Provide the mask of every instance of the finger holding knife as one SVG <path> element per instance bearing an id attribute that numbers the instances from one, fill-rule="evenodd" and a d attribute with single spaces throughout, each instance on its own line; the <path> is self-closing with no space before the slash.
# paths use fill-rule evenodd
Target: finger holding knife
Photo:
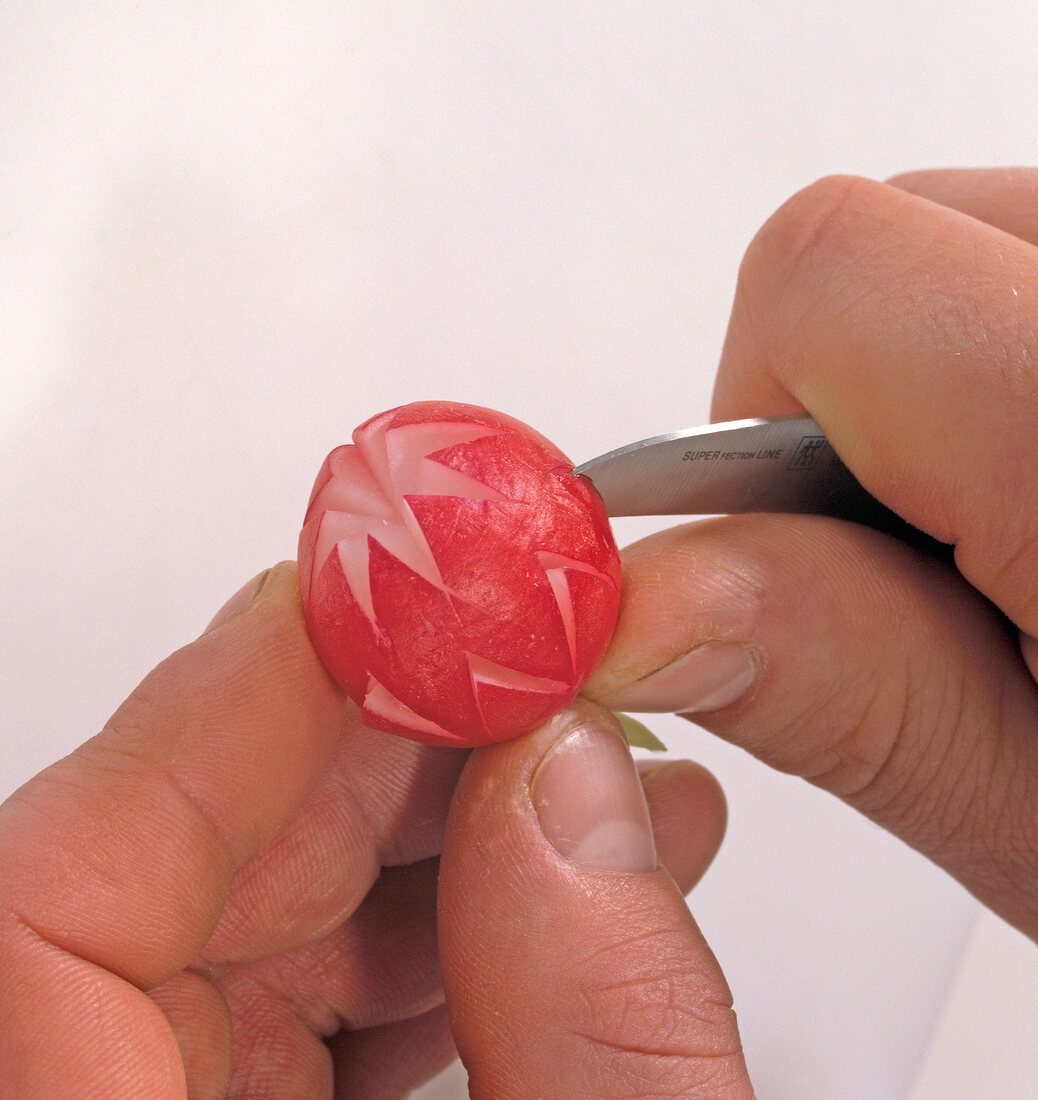
<path id="1" fill-rule="evenodd" d="M 712 408 L 716 419 L 807 414 L 868 493 L 934 540 L 955 547 L 954 566 L 862 526 L 823 516 L 749 514 L 664 531 L 630 548 L 625 559 L 626 595 L 613 645 L 585 691 L 620 710 L 677 710 L 781 769 L 792 771 L 839 795 L 947 868 L 991 907 L 1034 937 L 1038 930 L 1038 693 L 1034 636 L 1038 631 L 1038 336 L 1038 241 L 1024 196 L 1038 196 L 1038 172 L 924 173 L 895 186 L 848 178 L 824 180 L 792 199 L 764 227 L 744 260 Z"/>

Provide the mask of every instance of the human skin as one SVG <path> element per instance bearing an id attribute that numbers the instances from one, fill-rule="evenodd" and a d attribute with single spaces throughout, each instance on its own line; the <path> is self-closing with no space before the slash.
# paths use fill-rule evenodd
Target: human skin
<path id="1" fill-rule="evenodd" d="M 243 589 L 201 637 L 160 664 L 93 740 L 22 787 L 0 811 L 0 1094 L 24 1097 L 401 1097 L 461 1051 L 475 1098 L 699 1096 L 735 1100 L 752 1096 L 725 978 L 682 898 L 708 866 L 724 831 L 724 800 L 715 782 L 693 763 L 668 762 L 638 776 L 607 711 L 586 698 L 526 736 L 466 754 L 370 732 L 316 659 L 302 622 L 294 566 L 283 563 Z M 627 550 L 620 626 L 585 694 L 608 707 L 674 710 L 843 798 L 946 867 L 995 910 L 1033 936 L 1038 932 L 1038 654 L 1038 483 L 1032 455 L 1038 416 L 1038 172 L 922 172 L 887 183 L 824 179 L 793 198 L 761 229 L 742 266 L 713 408 L 718 419 L 809 410 L 862 481 L 888 505 L 956 548 L 955 566 L 933 560 L 873 532 L 818 517 L 737 516 L 668 530 Z"/>
<path id="2" fill-rule="evenodd" d="M 626 608 L 613 647 L 586 690 L 614 705 L 630 705 L 636 681 L 708 642 L 745 647 L 754 675 L 736 700 L 696 720 L 781 770 L 797 773 L 838 795 L 945 867 L 993 909 L 1032 937 L 1038 934 L 1038 650 L 1038 470 L 1034 461 L 1038 413 L 1038 171 L 1012 170 L 913 173 L 885 184 L 852 178 L 825 178 L 791 199 L 760 231 L 743 263 L 715 391 L 713 414 L 719 419 L 809 410 L 862 482 L 886 504 L 955 550 L 953 567 L 853 525 L 815 517 L 736 517 L 665 532 L 630 550 L 625 561 Z"/>

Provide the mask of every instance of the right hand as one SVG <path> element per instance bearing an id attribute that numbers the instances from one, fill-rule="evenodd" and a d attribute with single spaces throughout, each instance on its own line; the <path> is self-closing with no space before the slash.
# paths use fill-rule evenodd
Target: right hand
<path id="1" fill-rule="evenodd" d="M 666 531 L 628 550 L 625 562 L 625 604 L 613 645 L 586 690 L 592 697 L 618 709 L 679 711 L 783 771 L 793 772 L 838 795 L 945 867 L 991 908 L 1034 938 L 1038 934 L 1038 439 L 1038 171 L 1034 170 L 920 172 L 883 184 L 852 178 L 824 179 L 792 198 L 764 225 L 744 259 L 715 393 L 714 416 L 721 420 L 809 411 L 861 482 L 890 508 L 955 550 L 954 567 L 869 530 L 820 516 L 733 516 Z"/>

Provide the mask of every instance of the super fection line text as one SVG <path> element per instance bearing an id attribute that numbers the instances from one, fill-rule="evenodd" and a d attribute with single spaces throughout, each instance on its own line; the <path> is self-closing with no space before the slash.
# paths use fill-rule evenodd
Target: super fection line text
<path id="1" fill-rule="evenodd" d="M 695 450 L 686 451 L 682 456 L 682 461 L 747 460 L 777 460 L 783 455 L 783 448 L 754 451 L 727 451 L 715 450 L 711 451 Z"/>

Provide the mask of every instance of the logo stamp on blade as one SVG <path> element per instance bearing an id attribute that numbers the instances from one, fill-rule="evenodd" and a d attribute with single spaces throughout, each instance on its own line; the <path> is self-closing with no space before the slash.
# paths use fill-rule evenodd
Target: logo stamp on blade
<path id="1" fill-rule="evenodd" d="M 792 470 L 803 469 L 813 469 L 819 462 L 824 452 L 831 448 L 824 435 L 809 435 L 801 438 L 795 450 L 787 468 Z"/>

